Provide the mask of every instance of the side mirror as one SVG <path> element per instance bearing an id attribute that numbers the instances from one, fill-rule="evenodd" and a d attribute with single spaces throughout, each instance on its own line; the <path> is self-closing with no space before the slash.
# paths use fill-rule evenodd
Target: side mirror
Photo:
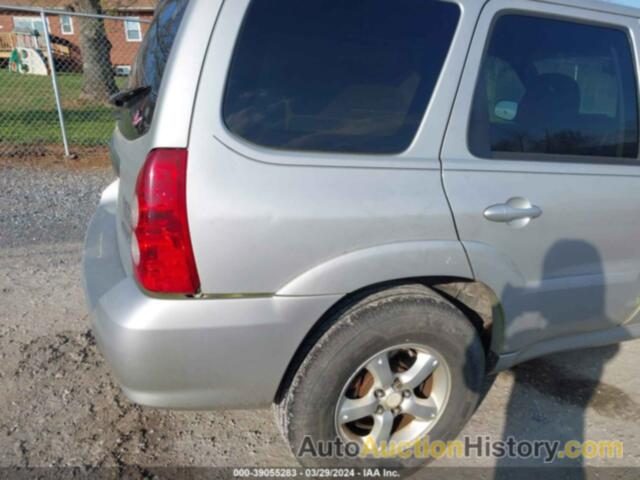
<path id="1" fill-rule="evenodd" d="M 496 104 L 494 111 L 495 116 L 501 119 L 506 121 L 510 121 L 514 120 L 517 115 L 518 111 L 518 103 L 513 101 L 501 101 Z"/>

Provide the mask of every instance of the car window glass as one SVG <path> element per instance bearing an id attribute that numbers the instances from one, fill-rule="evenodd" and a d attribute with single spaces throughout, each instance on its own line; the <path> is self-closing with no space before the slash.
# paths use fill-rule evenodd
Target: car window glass
<path id="1" fill-rule="evenodd" d="M 638 157 L 638 114 L 635 69 L 628 35 L 621 30 L 540 17 L 510 14 L 501 16 L 495 23 L 483 62 L 476 91 L 470 125 L 469 139 L 471 151 L 480 157 L 500 158 L 506 156 L 510 158 L 519 154 L 565 155 L 595 157 L 633 158 Z"/>
<path id="2" fill-rule="evenodd" d="M 150 87 L 150 93 L 131 105 L 120 118 L 120 129 L 129 139 L 135 139 L 147 133 L 151 126 L 166 65 L 186 9 L 188 5 L 188 0 L 161 0 L 156 8 L 155 15 L 138 53 L 129 80 L 128 88 Z"/>
<path id="3" fill-rule="evenodd" d="M 253 143 L 272 148 L 309 151 L 361 153 L 396 153 L 407 149 L 416 133 L 437 82 L 453 37 L 460 14 L 459 8 L 455 3 L 435 0 L 394 0 L 392 8 L 387 0 L 351 0 L 343 2 L 332 0 L 253 0 L 248 10 L 237 43 L 228 79 L 223 108 L 224 121 L 231 132 Z"/>

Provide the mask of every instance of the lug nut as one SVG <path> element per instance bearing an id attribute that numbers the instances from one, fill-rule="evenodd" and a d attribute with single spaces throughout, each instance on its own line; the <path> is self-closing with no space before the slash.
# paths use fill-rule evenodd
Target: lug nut
<path id="1" fill-rule="evenodd" d="M 375 392 L 376 399 L 377 398 L 381 398 L 385 396 L 385 394 L 384 390 L 380 389 L 377 389 Z"/>
<path id="2" fill-rule="evenodd" d="M 376 414 L 381 415 L 384 413 L 384 408 L 382 406 L 378 406 L 376 410 Z"/>
<path id="3" fill-rule="evenodd" d="M 409 390 L 405 390 L 403 393 L 403 397 L 405 398 L 409 398 L 411 396 L 411 392 Z"/>
<path id="4" fill-rule="evenodd" d="M 393 415 L 398 415 L 400 412 L 400 408 L 395 408 L 391 410 Z"/>
<path id="5" fill-rule="evenodd" d="M 395 379 L 393 385 L 395 389 L 400 390 L 402 387 L 402 383 L 399 379 Z"/>

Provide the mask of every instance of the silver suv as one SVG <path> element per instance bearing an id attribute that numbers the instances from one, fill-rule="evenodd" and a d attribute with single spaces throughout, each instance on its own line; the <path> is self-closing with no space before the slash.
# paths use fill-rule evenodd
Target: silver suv
<path id="1" fill-rule="evenodd" d="M 127 90 L 113 98 L 121 111 L 111 150 L 119 179 L 105 191 L 88 233 L 84 266 L 88 301 L 98 342 L 126 394 L 135 402 L 154 407 L 193 409 L 263 407 L 275 403 L 279 423 L 294 452 L 307 437 L 313 441 L 340 439 L 361 446 L 455 437 L 476 409 L 485 375 L 558 350 L 612 343 L 640 336 L 640 185 L 637 47 L 640 43 L 640 10 L 601 0 L 381 0 L 163 0 L 141 49 Z M 327 460 L 304 457 L 305 465 L 323 465 Z"/>

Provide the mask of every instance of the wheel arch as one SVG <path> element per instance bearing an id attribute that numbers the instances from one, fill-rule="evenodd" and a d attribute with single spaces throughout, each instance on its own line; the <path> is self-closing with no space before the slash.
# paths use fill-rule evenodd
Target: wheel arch
<path id="1" fill-rule="evenodd" d="M 274 400 L 276 405 L 286 393 L 301 364 L 314 345 L 342 314 L 367 297 L 392 288 L 406 285 L 419 284 L 428 287 L 446 299 L 464 314 L 480 335 L 487 354 L 488 370 L 491 369 L 503 342 L 504 324 L 502 309 L 497 296 L 488 286 L 469 277 L 443 276 L 422 276 L 420 277 L 409 277 L 385 281 L 368 285 L 345 295 L 328 309 L 313 325 L 296 350 L 279 384 Z"/>
<path id="2" fill-rule="evenodd" d="M 277 291 L 277 295 L 286 296 L 331 295 L 360 291 L 371 287 L 363 287 L 399 281 L 396 279 L 420 278 L 427 272 L 431 272 L 435 275 L 460 278 L 472 278 L 473 274 L 467 256 L 461 243 L 456 240 L 427 240 L 399 242 L 379 245 L 344 253 L 321 263 L 295 277 Z"/>

